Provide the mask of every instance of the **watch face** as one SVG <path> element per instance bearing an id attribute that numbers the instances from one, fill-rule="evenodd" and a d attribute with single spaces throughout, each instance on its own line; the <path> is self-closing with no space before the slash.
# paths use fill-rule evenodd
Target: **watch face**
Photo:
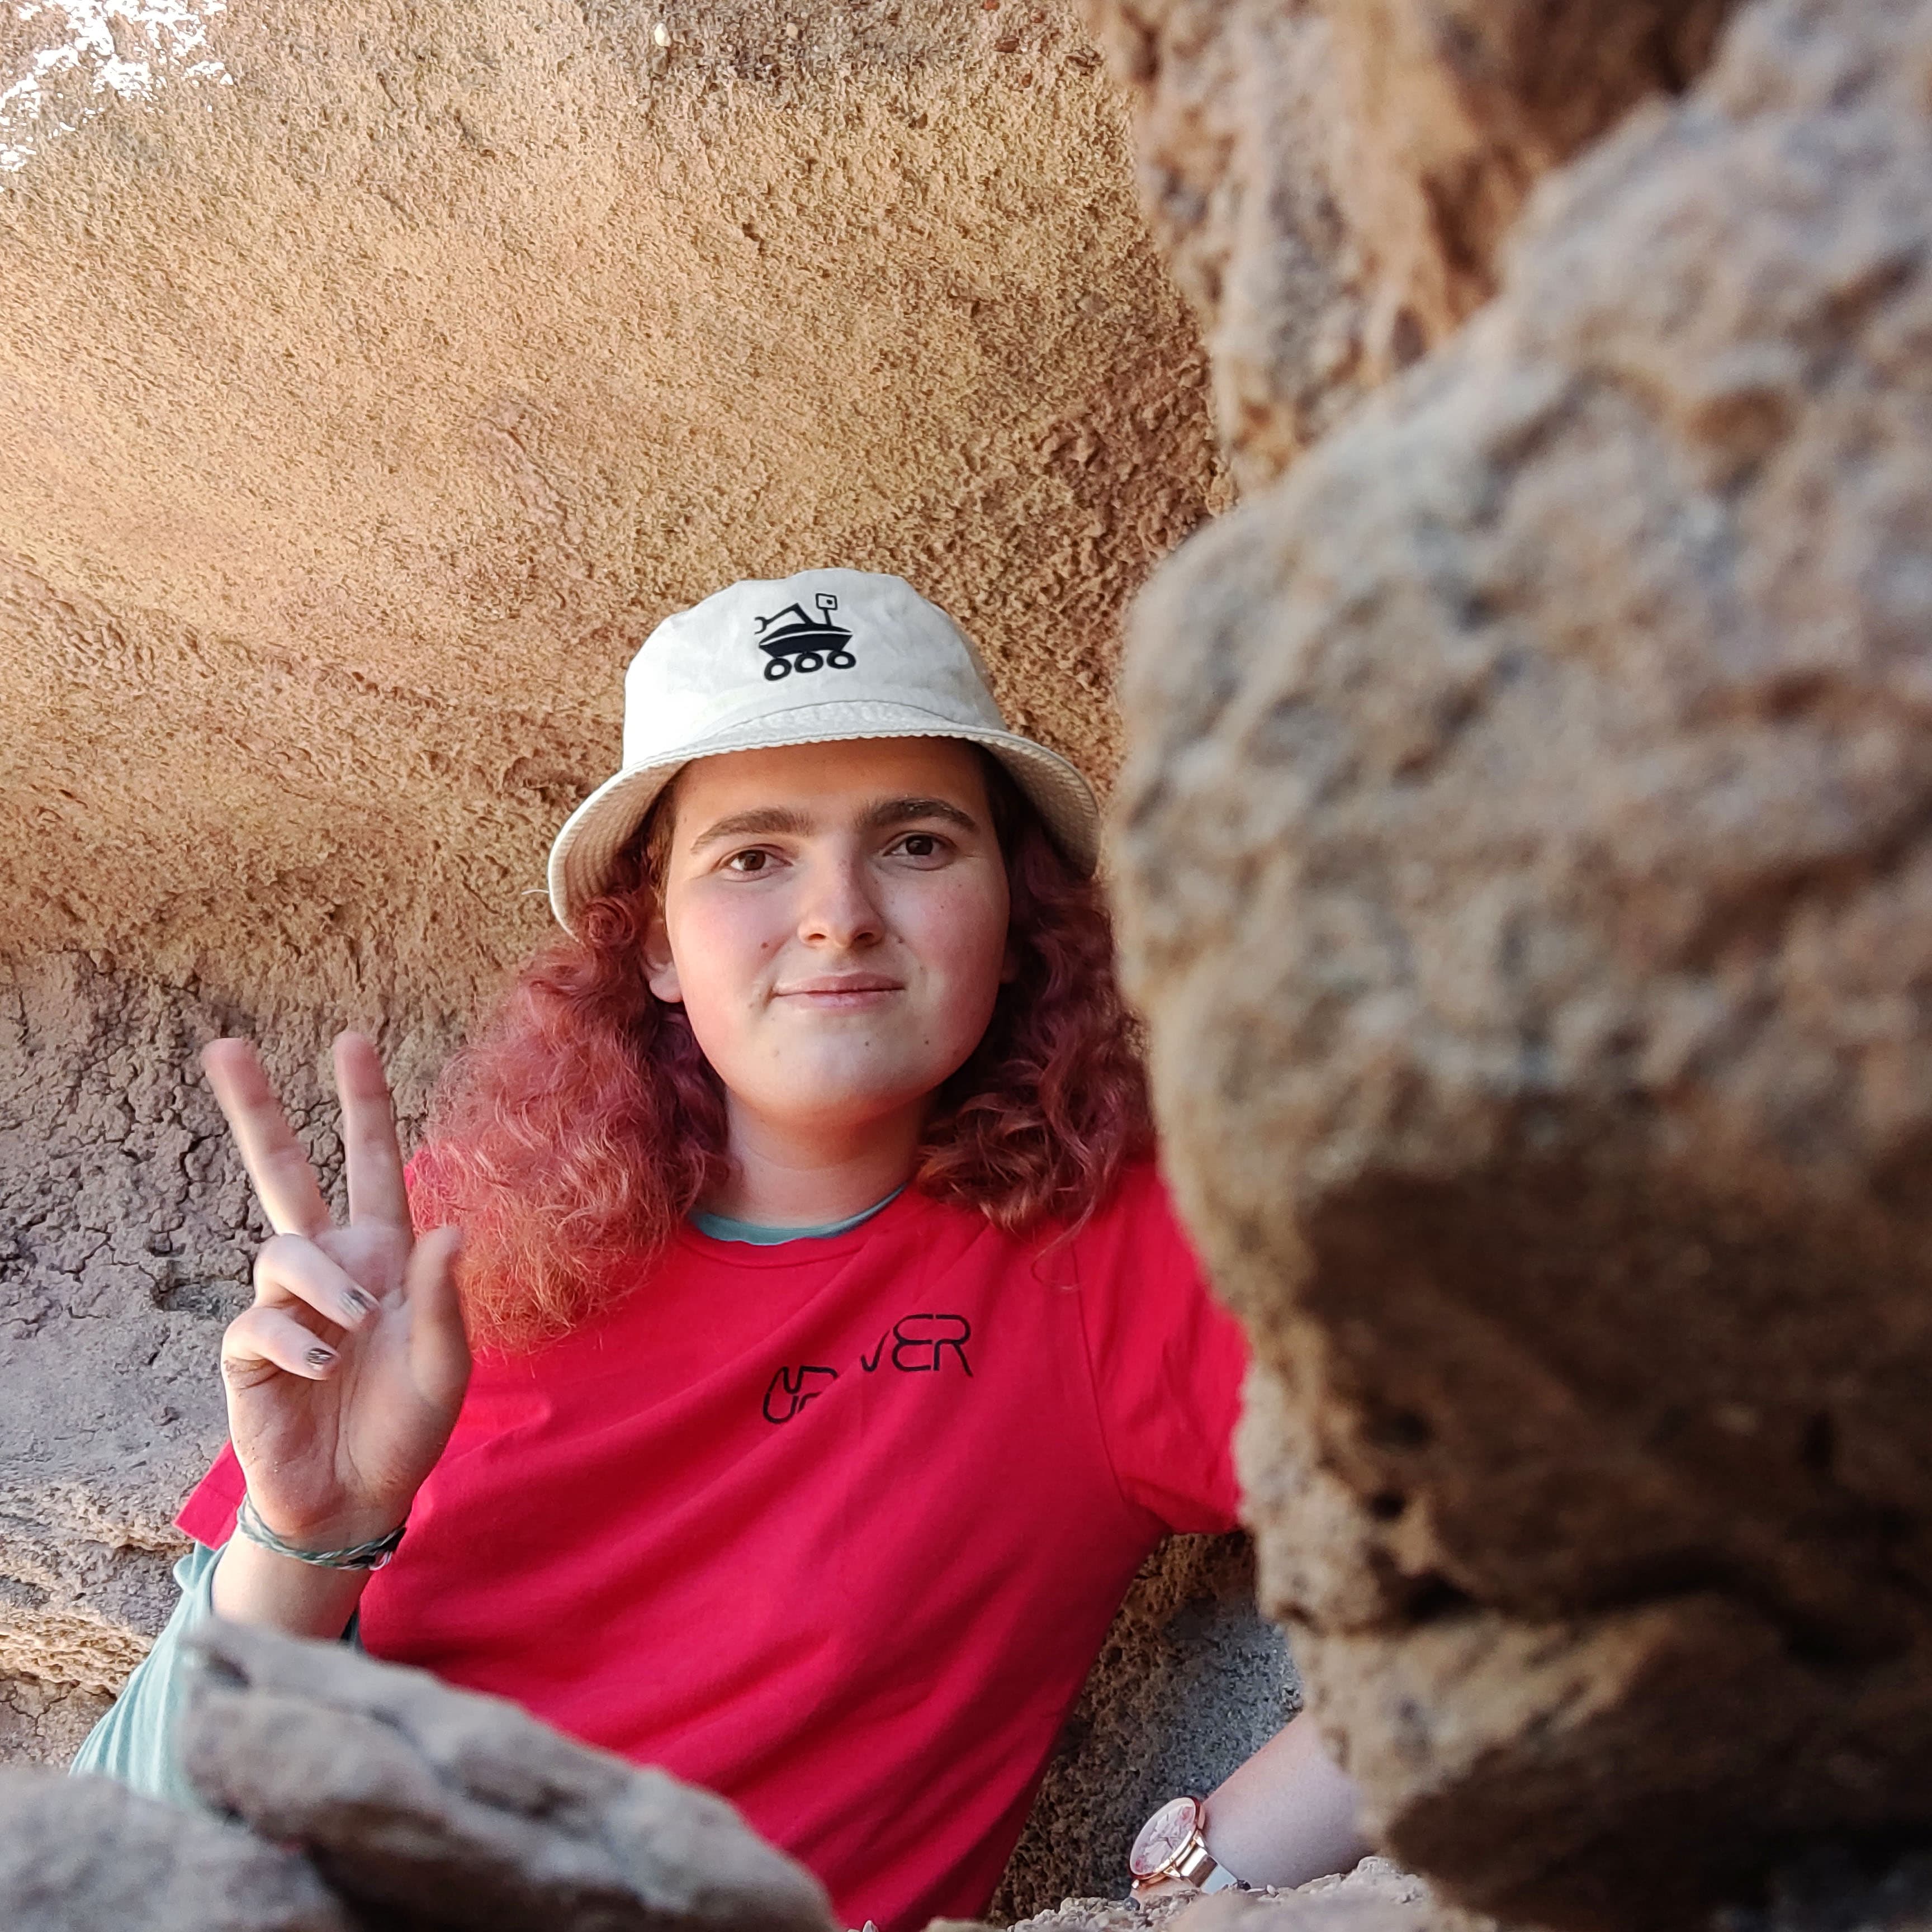
<path id="1" fill-rule="evenodd" d="M 1169 1802 L 1154 1814 L 1141 1829 L 1130 1856 L 1130 1870 L 1136 1879 L 1150 1879 L 1159 1873 L 1185 1850 L 1198 1828 L 1201 1807 L 1195 1798 L 1184 1796 Z"/>

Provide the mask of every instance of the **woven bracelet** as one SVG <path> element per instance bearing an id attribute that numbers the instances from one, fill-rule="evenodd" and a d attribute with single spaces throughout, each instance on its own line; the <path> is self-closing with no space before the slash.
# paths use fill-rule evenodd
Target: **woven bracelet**
<path id="1" fill-rule="evenodd" d="M 374 1570 L 385 1566 L 403 1539 L 406 1522 L 380 1538 L 340 1549 L 326 1551 L 306 1550 L 286 1543 L 262 1522 L 245 1492 L 236 1517 L 236 1531 L 250 1541 L 275 1553 L 314 1567 L 336 1570 Z"/>

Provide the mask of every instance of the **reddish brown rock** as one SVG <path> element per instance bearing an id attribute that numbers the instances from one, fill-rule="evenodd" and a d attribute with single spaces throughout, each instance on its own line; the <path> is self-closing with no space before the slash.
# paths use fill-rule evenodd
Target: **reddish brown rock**
<path id="1" fill-rule="evenodd" d="M 1932 1833 L 1932 6 L 1771 0 L 1742 15 L 1706 82 L 1544 183 L 1500 298 L 1452 345 L 1384 392 L 1279 486 L 1186 548 L 1137 614 L 1117 859 L 1132 977 L 1150 1013 L 1167 1149 L 1190 1217 L 1255 1335 L 1262 1366 L 1244 1449 L 1269 1601 L 1292 1620 L 1313 1708 L 1342 1748 L 1394 1852 L 1485 1910 L 1571 1927 L 1663 1927 L 1688 1919 L 1812 1836 Z"/>
<path id="2" fill-rule="evenodd" d="M 1262 487 L 1333 426 L 1353 403 L 1450 333 L 1495 291 L 1502 245 L 1536 180 L 1598 137 L 1646 96 L 1680 92 L 1704 66 L 1731 0 L 1084 0 L 1096 37 L 1136 106 L 1143 197 L 1182 287 L 1202 316 L 1210 354 L 1216 421 L 1244 488 Z"/>

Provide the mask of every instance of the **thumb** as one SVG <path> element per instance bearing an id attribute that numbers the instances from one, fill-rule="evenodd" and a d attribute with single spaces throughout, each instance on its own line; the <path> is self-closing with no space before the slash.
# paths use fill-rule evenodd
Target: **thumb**
<path id="1" fill-rule="evenodd" d="M 405 1276 L 405 1294 L 411 1312 L 408 1349 L 412 1378 L 424 1399 L 452 1414 L 460 1404 L 470 1374 L 471 1358 L 455 1268 L 463 1245 L 460 1229 L 447 1226 L 424 1234 L 414 1245 Z"/>

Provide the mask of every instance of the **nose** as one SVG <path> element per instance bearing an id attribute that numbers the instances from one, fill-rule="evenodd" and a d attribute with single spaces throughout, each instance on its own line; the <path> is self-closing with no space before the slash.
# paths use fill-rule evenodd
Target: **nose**
<path id="1" fill-rule="evenodd" d="M 883 937 L 884 922 L 874 890 L 874 880 L 862 854 L 822 854 L 809 867 L 797 933 L 802 943 L 834 951 L 861 950 L 878 944 Z"/>

